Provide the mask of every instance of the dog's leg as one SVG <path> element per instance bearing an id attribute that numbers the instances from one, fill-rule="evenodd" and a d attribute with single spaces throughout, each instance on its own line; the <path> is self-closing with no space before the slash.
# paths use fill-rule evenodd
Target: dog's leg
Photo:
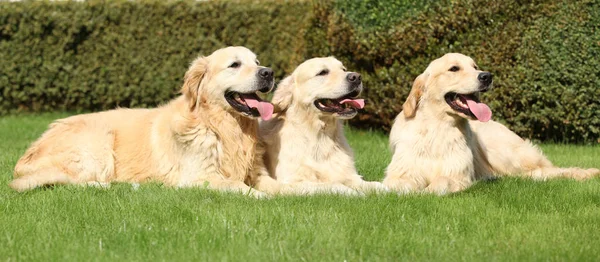
<path id="1" fill-rule="evenodd" d="M 258 190 L 247 185 L 243 182 L 239 181 L 225 180 L 214 180 L 208 182 L 208 188 L 228 192 L 239 193 L 257 198 L 261 199 L 262 198 L 267 198 L 268 195 Z"/>
<path id="2" fill-rule="evenodd" d="M 315 189 L 314 193 L 319 194 L 335 194 L 351 196 L 363 196 L 364 194 L 352 188 L 342 184 L 330 184 L 326 183 L 322 184 L 318 183 L 312 183 L 308 182 L 310 183 L 303 183 L 304 185 L 308 184 L 307 186 Z"/>
<path id="3" fill-rule="evenodd" d="M 443 195 L 447 194 L 451 192 L 451 185 L 452 183 L 450 179 L 446 177 L 436 177 L 425 189 L 426 192 L 435 194 L 439 195 Z"/>
<path id="4" fill-rule="evenodd" d="M 279 194 L 280 193 L 282 189 L 282 185 L 277 181 L 271 177 L 267 175 L 260 175 L 256 180 L 254 183 L 255 188 L 260 191 L 264 192 L 271 195 Z"/>
<path id="5" fill-rule="evenodd" d="M 46 185 L 61 184 L 66 184 L 74 182 L 69 176 L 62 172 L 55 170 L 51 169 L 37 171 L 25 174 L 17 178 L 10 182 L 9 186 L 16 191 L 21 192 L 34 189 L 38 187 Z"/>
<path id="6" fill-rule="evenodd" d="M 364 193 L 383 193 L 390 192 L 390 189 L 380 182 L 372 181 L 365 181 L 357 175 L 357 178 L 352 180 L 348 183 L 343 183 L 347 186 Z"/>
<path id="7" fill-rule="evenodd" d="M 393 178 L 392 180 L 391 176 L 389 176 L 384 179 L 383 184 L 385 186 L 390 190 L 396 192 L 401 195 L 406 194 L 414 193 L 419 191 L 423 189 L 423 186 L 418 183 L 414 179 L 404 178 Z"/>
<path id="8" fill-rule="evenodd" d="M 445 176 L 439 176 L 435 177 L 425 189 L 425 192 L 441 195 L 458 192 L 463 190 L 467 188 L 472 185 L 471 179 L 455 179 Z"/>
<path id="9" fill-rule="evenodd" d="M 279 182 L 269 175 L 269 172 L 265 166 L 263 157 L 255 157 L 254 159 L 253 170 L 249 176 L 247 177 L 245 182 L 260 191 L 272 195 L 279 194 L 281 189 L 281 185 Z M 261 144 L 259 144 L 256 151 L 258 156 L 262 156 L 264 154 L 263 149 Z"/>
<path id="10" fill-rule="evenodd" d="M 600 175 L 600 170 L 595 168 L 586 169 L 578 168 L 570 168 L 548 167 L 543 167 L 521 173 L 525 176 L 531 178 L 535 180 L 545 180 L 555 178 L 569 178 L 579 180 L 583 180 L 591 178 Z"/>
<path id="11" fill-rule="evenodd" d="M 520 176 L 530 178 L 536 180 L 544 180 L 558 178 L 570 178 L 578 180 L 585 180 L 599 175 L 600 170 L 594 168 L 586 169 L 574 167 L 565 168 L 555 167 L 537 147 L 527 141 L 523 141 L 513 152 L 499 151 L 487 154 L 487 156 L 490 161 L 491 166 L 495 173 L 506 176 Z"/>
<path id="12" fill-rule="evenodd" d="M 283 195 L 309 195 L 330 194 L 334 194 L 350 196 L 364 196 L 364 194 L 342 184 L 332 183 L 303 182 L 297 182 L 295 183 L 285 183 L 281 184 L 280 191 L 279 193 Z"/>
<path id="13" fill-rule="evenodd" d="M 96 183 L 106 185 L 114 175 L 114 157 L 112 148 L 114 139 L 112 132 L 105 130 L 83 130 L 77 133 L 69 132 L 68 126 L 55 125 L 59 130 L 50 130 L 42 136 L 39 141 L 34 143 L 17 163 L 14 170 L 14 180 L 10 183 L 10 187 L 19 192 L 33 189 L 40 186 L 56 184 L 72 184 L 87 185 Z M 63 141 L 56 137 L 58 131 L 60 135 L 69 136 L 69 140 Z"/>
<path id="14" fill-rule="evenodd" d="M 255 184 L 252 180 L 252 173 L 248 174 L 240 173 L 233 176 L 226 173 L 228 169 L 223 169 L 220 164 L 216 136 L 205 138 L 203 148 L 195 153 L 183 155 L 179 160 L 178 173 L 177 178 L 172 185 L 181 188 L 191 188 L 189 187 L 203 188 L 225 192 L 229 192 L 242 194 L 259 198 L 264 198 L 268 195 L 244 183 Z M 235 169 L 230 172 L 238 172 Z"/>
<path id="15" fill-rule="evenodd" d="M 54 167 L 40 168 L 32 172 L 23 172 L 22 167 L 19 167 L 18 171 L 21 175 L 13 180 L 9 185 L 10 187 L 19 192 L 30 190 L 44 185 L 67 184 L 74 184 L 84 186 L 89 186 L 101 188 L 109 188 L 111 184 L 107 182 L 91 181 L 81 180 L 76 177 L 70 176 L 64 172 Z M 89 177 L 85 175 L 81 177 Z"/>
<path id="16" fill-rule="evenodd" d="M 313 182 L 309 180 L 300 181 L 282 182 L 270 177 L 265 168 L 262 173 L 258 175 L 255 184 L 258 189 L 270 194 L 289 195 L 305 195 L 328 194 L 336 194 L 352 196 L 363 196 L 364 194 L 356 190 L 341 183 L 329 182 Z M 295 175 L 302 177 L 296 173 Z"/>
<path id="17" fill-rule="evenodd" d="M 82 185 L 88 187 L 93 187 L 102 189 L 106 189 L 110 188 L 111 184 L 106 182 L 105 182 L 90 181 L 80 185 Z M 139 187 L 139 184 L 138 185 Z"/>
<path id="18" fill-rule="evenodd" d="M 530 141 L 522 139 L 518 135 L 499 123 L 492 121 L 485 123 L 477 121 L 470 121 L 471 126 L 478 137 L 479 142 L 482 146 L 484 155 L 493 170 L 494 173 L 505 176 L 518 176 L 530 178 L 537 180 L 544 180 L 556 178 L 570 178 L 580 180 L 587 179 L 599 175 L 600 171 L 594 168 L 589 169 L 575 168 L 562 168 L 556 167 L 551 163 L 537 146 L 533 145 Z"/>
<path id="19" fill-rule="evenodd" d="M 178 185 L 179 188 L 196 187 L 205 188 L 225 192 L 229 192 L 242 194 L 250 196 L 257 198 L 266 198 L 268 195 L 253 188 L 247 185 L 241 181 L 236 181 L 223 179 L 219 178 L 213 179 L 199 180 L 189 183 L 182 183 Z"/>
<path id="20" fill-rule="evenodd" d="M 58 170 L 54 168 L 48 168 L 46 169 L 41 169 L 27 174 L 14 179 L 9 185 L 12 188 L 16 191 L 21 192 L 37 188 L 38 187 L 46 185 L 65 184 L 75 184 L 83 186 L 88 186 L 102 188 L 109 188 L 111 184 L 106 182 L 90 181 L 79 181 L 71 177 L 65 173 Z"/>

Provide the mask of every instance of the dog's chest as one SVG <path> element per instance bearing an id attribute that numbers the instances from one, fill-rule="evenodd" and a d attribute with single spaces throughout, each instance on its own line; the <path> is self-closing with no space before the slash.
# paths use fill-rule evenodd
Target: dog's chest
<path id="1" fill-rule="evenodd" d="M 405 130 L 409 133 L 403 134 L 403 141 L 396 146 L 397 157 L 403 158 L 403 163 L 413 166 L 412 170 L 419 170 L 422 174 L 427 176 L 432 175 L 452 176 L 461 174 L 468 175 L 472 175 L 474 171 L 474 157 L 472 149 L 473 146 L 470 140 L 470 135 L 457 128 L 438 128 L 423 128 L 412 130 Z"/>
<path id="2" fill-rule="evenodd" d="M 229 132 L 227 135 L 214 132 L 210 129 L 197 129 L 197 136 L 180 150 L 181 155 L 180 170 L 183 176 L 196 176 L 211 175 L 215 174 L 226 178 L 243 181 L 252 169 L 256 154 L 256 140 L 249 134 L 242 132 Z"/>

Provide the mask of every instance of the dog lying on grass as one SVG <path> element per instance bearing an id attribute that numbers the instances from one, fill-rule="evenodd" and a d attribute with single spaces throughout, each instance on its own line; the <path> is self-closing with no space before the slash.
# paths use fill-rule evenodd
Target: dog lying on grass
<path id="1" fill-rule="evenodd" d="M 17 162 L 14 173 L 14 180 L 9 184 L 14 190 L 23 191 L 50 184 L 107 185 L 111 182 L 124 182 L 135 183 L 154 181 L 177 187 L 207 187 L 213 189 L 249 193 L 257 195 L 263 194 L 248 187 L 262 175 L 268 176 L 262 161 L 262 151 L 257 148 L 258 116 L 267 121 L 273 112 L 273 106 L 257 97 L 256 92 L 270 92 L 274 83 L 272 69 L 260 66 L 255 54 L 243 47 L 228 47 L 216 51 L 209 56 L 196 58 L 186 73 L 182 90 L 182 95 L 163 106 L 153 109 L 119 109 L 98 113 L 78 115 L 55 121 L 50 127 L 25 153 Z"/>
<path id="2" fill-rule="evenodd" d="M 492 89 L 492 73 L 481 71 L 472 59 L 462 54 L 451 53 L 433 61 L 422 74 L 415 79 L 410 94 L 403 106 L 403 111 L 396 118 L 390 134 L 390 143 L 393 153 L 393 158 L 386 171 L 386 176 L 383 182 L 389 188 L 402 193 L 424 191 L 439 194 L 443 194 L 465 190 L 477 180 L 499 176 L 522 176 L 540 180 L 561 177 L 579 179 L 590 178 L 599 173 L 599 169 L 563 168 L 555 167 L 537 148 L 497 122 L 490 121 L 492 113 L 489 107 L 479 101 L 479 94 Z"/>
<path id="3" fill-rule="evenodd" d="M 272 100 L 278 115 L 269 121 L 260 121 L 260 136 L 266 147 L 265 163 L 271 175 L 283 186 L 281 193 L 309 194 L 319 192 L 330 192 L 346 194 L 356 194 L 355 190 L 362 191 L 386 190 L 382 183 L 364 181 L 355 169 L 352 150 L 348 144 L 343 133 L 342 119 L 349 119 L 357 115 L 357 110 L 363 108 L 365 100 L 357 98 L 363 89 L 360 74 L 347 71 L 341 62 L 332 57 L 314 58 L 306 61 L 297 67 L 294 72 L 279 84 Z"/>

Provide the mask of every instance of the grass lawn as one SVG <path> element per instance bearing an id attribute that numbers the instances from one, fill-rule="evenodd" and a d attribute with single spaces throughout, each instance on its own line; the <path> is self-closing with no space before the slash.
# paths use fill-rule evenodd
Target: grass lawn
<path id="1" fill-rule="evenodd" d="M 40 189 L 21 194 L 13 192 L 7 185 L 11 178 L 14 164 L 29 144 L 40 135 L 51 121 L 67 114 L 0 117 L 0 261 L 57 260 L 85 261 L 94 260 L 243 261 L 280 260 L 335 261 L 425 260 L 446 261 L 517 261 L 527 260 L 592 261 L 600 259 L 600 178 L 582 182 L 566 180 L 539 182 L 517 179 L 507 179 L 479 183 L 464 192 L 444 197 L 420 195 L 398 197 L 394 194 L 353 198 L 340 196 L 286 197 L 258 200 L 234 194 L 224 194 L 197 189 L 176 190 L 155 184 L 144 185 L 137 191 L 125 184 L 118 184 L 107 190 L 72 186 L 60 186 L 50 189 Z M 368 180 L 380 180 L 390 157 L 386 135 L 351 130 L 347 136 L 355 151 L 359 170 Z M 543 149 L 555 164 L 588 167 L 600 167 L 600 146 L 544 145 Z"/>

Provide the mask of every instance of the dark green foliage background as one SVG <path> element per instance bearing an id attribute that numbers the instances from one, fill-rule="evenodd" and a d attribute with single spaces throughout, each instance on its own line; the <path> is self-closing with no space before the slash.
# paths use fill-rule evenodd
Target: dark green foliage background
<path id="1" fill-rule="evenodd" d="M 257 53 L 261 62 L 274 68 L 279 79 L 291 72 L 298 63 L 310 57 L 335 55 L 351 69 L 362 73 L 366 88 L 365 96 L 368 100 L 366 110 L 351 122 L 355 126 L 388 130 L 409 91 L 413 79 L 434 59 L 448 52 L 460 52 L 474 57 L 479 66 L 495 74 L 495 89 L 482 97 L 492 109 L 496 118 L 523 136 L 541 140 L 596 143 L 600 140 L 600 0 L 566 1 L 514 1 L 450 0 L 410 1 L 406 0 L 366 1 L 342 0 L 320 1 L 247 1 L 198 2 L 178 1 L 142 1 L 138 3 L 121 1 L 94 1 L 82 3 L 48 2 L 0 2 L 0 114 L 29 111 L 70 110 L 82 111 L 110 109 L 116 106 L 147 107 L 162 103 L 176 95 L 188 64 L 194 57 L 228 45 L 245 45 Z"/>
<path id="2" fill-rule="evenodd" d="M 183 76 L 190 62 L 200 54 L 208 55 L 216 49 L 230 45 L 244 45 L 256 52 L 263 64 L 277 68 L 278 76 L 282 77 L 284 71 L 294 67 L 290 59 L 297 36 L 297 30 L 303 26 L 304 16 L 309 10 L 306 4 L 272 2 L 259 4 L 241 4 L 233 2 L 212 1 L 204 3 L 182 2 L 160 2 L 93 1 L 84 3 L 62 2 L 34 2 L 0 3 L 0 73 L 0 86 L 2 93 L 0 100 L 0 111 L 4 113 L 18 111 L 79 110 L 95 110 L 110 109 L 116 106 L 139 107 L 155 106 L 175 96 L 180 87 Z"/>

